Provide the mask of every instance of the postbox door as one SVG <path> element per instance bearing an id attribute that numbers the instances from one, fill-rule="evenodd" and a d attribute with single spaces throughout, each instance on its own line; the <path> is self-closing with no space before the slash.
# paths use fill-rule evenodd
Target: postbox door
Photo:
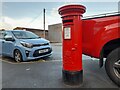
<path id="1" fill-rule="evenodd" d="M 63 57 L 64 61 L 63 62 L 63 66 L 65 70 L 73 70 L 73 71 L 77 70 L 81 70 L 82 68 L 82 62 L 81 57 L 82 59 L 81 44 L 82 46 L 81 41 L 82 34 L 80 26 L 77 26 L 73 24 L 70 25 L 66 26 L 64 26 L 63 31 Z M 75 22 L 79 24 L 77 25 L 81 25 L 81 22 Z M 78 29 L 75 28 L 77 27 Z"/>
<path id="2" fill-rule="evenodd" d="M 74 58 L 74 57 L 72 49 L 74 41 L 73 36 L 74 32 L 73 34 L 73 25 L 69 25 L 71 26 L 65 26 L 63 29 L 63 53 L 64 57 L 63 55 L 64 61 L 63 62 L 63 66 L 65 70 L 71 70 L 72 67 L 74 67 L 74 63 L 72 62 L 75 62 L 71 60 Z"/>

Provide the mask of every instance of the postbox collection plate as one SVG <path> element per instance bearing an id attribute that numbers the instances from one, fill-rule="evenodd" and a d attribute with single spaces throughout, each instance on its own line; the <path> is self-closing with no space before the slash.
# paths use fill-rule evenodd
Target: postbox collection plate
<path id="1" fill-rule="evenodd" d="M 64 30 L 64 39 L 71 39 L 71 28 L 69 27 L 65 27 Z"/>

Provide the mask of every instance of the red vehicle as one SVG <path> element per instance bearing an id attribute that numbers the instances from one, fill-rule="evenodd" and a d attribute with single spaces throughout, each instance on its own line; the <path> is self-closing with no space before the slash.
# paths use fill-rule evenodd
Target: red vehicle
<path id="1" fill-rule="evenodd" d="M 102 59 L 107 58 L 105 62 L 105 68 L 108 75 L 112 81 L 113 81 L 120 86 L 120 13 L 118 12 L 115 13 L 101 14 L 103 16 L 98 16 L 83 18 L 82 21 L 82 29 L 83 27 L 82 36 L 82 49 L 83 54 L 97 58 L 101 59 L 99 60 L 100 68 L 101 66 L 102 68 L 104 60 Z"/>

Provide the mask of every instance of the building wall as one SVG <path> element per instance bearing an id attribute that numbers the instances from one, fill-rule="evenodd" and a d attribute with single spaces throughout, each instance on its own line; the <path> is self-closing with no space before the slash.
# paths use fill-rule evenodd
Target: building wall
<path id="1" fill-rule="evenodd" d="M 62 24 L 60 22 L 59 24 L 49 25 L 48 28 L 48 39 L 52 42 L 62 42 Z"/>

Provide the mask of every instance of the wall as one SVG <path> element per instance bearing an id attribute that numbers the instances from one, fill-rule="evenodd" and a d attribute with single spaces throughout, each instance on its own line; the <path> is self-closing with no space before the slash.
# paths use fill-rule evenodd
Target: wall
<path id="1" fill-rule="evenodd" d="M 61 43 L 62 41 L 62 24 L 60 23 L 58 24 L 48 25 L 48 39 L 52 42 L 57 42 Z"/>

